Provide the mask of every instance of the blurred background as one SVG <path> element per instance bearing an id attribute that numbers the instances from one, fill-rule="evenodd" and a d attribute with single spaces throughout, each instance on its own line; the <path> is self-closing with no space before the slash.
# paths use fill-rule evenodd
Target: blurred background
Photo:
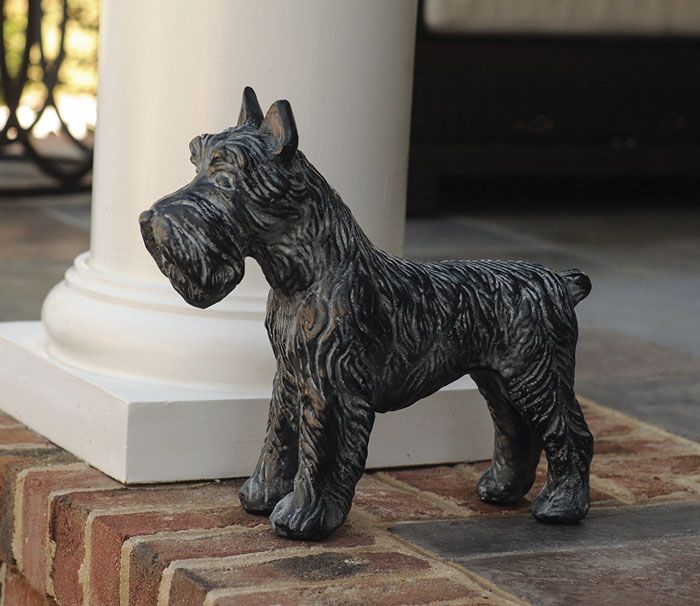
<path id="1" fill-rule="evenodd" d="M 700 160 L 700 2 L 689 0 L 428 0 L 420 1 L 416 48 L 405 255 L 428 260 L 453 257 L 527 259 L 563 269 L 577 265 L 591 274 L 594 292 L 578 309 L 582 328 L 578 384 L 585 394 L 696 439 L 700 438 L 700 302 L 700 213 L 697 206 Z M 0 320 L 38 320 L 43 299 L 77 254 L 89 248 L 91 147 L 94 133 L 99 0 L 0 0 L 2 24 L 0 31 Z"/>
<path id="2" fill-rule="evenodd" d="M 0 159 L 3 165 L 1 188 L 4 196 L 88 190 L 91 164 L 91 150 L 95 124 L 99 4 L 98 0 L 3 0 L 0 4 L 2 11 L 0 70 Z"/>

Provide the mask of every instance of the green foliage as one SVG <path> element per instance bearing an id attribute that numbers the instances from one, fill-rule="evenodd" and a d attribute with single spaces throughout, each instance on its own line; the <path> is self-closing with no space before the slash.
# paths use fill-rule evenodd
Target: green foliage
<path id="1" fill-rule="evenodd" d="M 59 70 L 55 94 L 59 95 L 64 92 L 75 94 L 95 94 L 97 85 L 97 56 L 98 46 L 99 0 L 68 0 L 68 17 L 65 30 L 65 56 Z M 42 0 L 43 17 L 41 27 L 42 44 L 34 43 L 29 52 L 30 64 L 28 72 L 30 82 L 24 91 L 29 94 L 43 93 L 44 67 L 41 60 L 41 49 L 43 48 L 47 69 L 51 70 L 60 46 L 61 24 L 63 17 L 63 0 Z M 20 69 L 26 42 L 27 18 L 27 0 L 6 0 L 2 24 L 5 41 L 5 56 L 11 76 L 15 77 Z"/>

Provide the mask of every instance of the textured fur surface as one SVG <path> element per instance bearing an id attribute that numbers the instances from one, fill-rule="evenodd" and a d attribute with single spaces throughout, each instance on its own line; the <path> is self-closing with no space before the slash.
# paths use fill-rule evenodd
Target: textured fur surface
<path id="1" fill-rule="evenodd" d="M 266 325 L 277 363 L 266 439 L 256 468 L 239 493 L 246 510 L 269 515 L 276 532 L 289 538 L 314 539 L 325 537 L 345 521 L 365 462 L 374 414 L 404 408 L 469 372 L 488 402 L 496 431 L 493 463 L 476 486 L 480 498 L 495 503 L 512 503 L 531 489 L 542 448 L 548 460 L 547 483 L 531 507 L 536 518 L 551 523 L 574 523 L 586 515 L 589 504 L 588 477 L 593 441 L 573 391 L 577 325 L 574 306 L 590 292 L 590 281 L 579 269 L 558 273 L 542 266 L 518 261 L 449 261 L 426 263 L 407 261 L 377 249 L 365 236 L 336 192 L 298 150 L 296 126 L 288 102 L 278 100 L 263 117 L 252 89 L 246 89 L 238 126 L 217 134 L 198 137 L 189 145 L 198 174 L 189 185 L 157 202 L 140 220 L 145 245 L 176 290 L 191 304 L 204 308 L 222 299 L 242 280 L 245 256 L 256 258 L 270 285 Z"/>

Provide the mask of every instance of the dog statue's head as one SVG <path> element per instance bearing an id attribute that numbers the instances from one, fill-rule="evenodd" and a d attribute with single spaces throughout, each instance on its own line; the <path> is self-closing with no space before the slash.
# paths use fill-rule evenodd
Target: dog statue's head
<path id="1" fill-rule="evenodd" d="M 191 160 L 198 172 L 190 184 L 158 201 L 140 215 L 140 228 L 146 248 L 178 293 L 191 305 L 206 308 L 222 300 L 243 278 L 245 256 L 256 256 L 256 251 L 267 249 L 276 236 L 285 233 L 301 211 L 294 201 L 304 186 L 297 156 L 298 135 L 291 107 L 287 101 L 276 101 L 264 117 L 254 91 L 246 86 L 237 126 L 217 134 L 197 136 L 190 143 Z"/>

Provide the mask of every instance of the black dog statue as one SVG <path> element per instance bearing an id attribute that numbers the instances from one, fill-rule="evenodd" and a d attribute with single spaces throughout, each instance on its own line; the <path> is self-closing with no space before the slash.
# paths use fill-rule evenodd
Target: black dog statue
<path id="1" fill-rule="evenodd" d="M 578 333 L 574 306 L 590 293 L 591 281 L 578 269 L 558 273 L 537 264 L 487 260 L 422 263 L 400 259 L 374 247 L 354 220 L 349 208 L 298 149 L 298 134 L 289 102 L 276 101 L 264 117 L 252 88 L 245 88 L 238 125 L 218 134 L 197 136 L 189 145 L 197 173 L 193 181 L 139 216 L 145 246 L 178 293 L 191 305 L 205 308 L 225 298 L 243 278 L 245 256 L 257 260 L 270 286 L 266 325 L 277 363 L 266 437 L 257 466 L 239 493 L 246 511 L 269 516 L 275 531 L 286 538 L 313 540 L 323 538 L 343 524 L 350 509 L 356 485 L 363 472 L 375 414 L 405 408 L 469 372 L 488 403 L 496 433 L 493 461 L 475 489 L 482 500 L 498 504 L 513 503 L 531 489 L 542 448 L 548 461 L 547 483 L 531 505 L 532 514 L 544 523 L 571 524 L 585 517 L 589 507 L 589 470 L 594 442 L 574 393 L 575 350 Z"/>

